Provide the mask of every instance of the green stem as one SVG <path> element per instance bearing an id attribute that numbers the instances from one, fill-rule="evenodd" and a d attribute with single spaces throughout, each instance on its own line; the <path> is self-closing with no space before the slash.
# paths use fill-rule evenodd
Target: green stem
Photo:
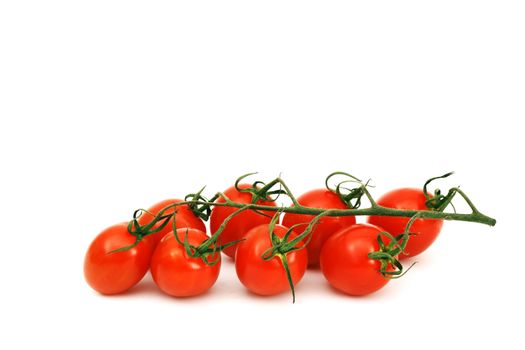
<path id="1" fill-rule="evenodd" d="M 452 221 L 476 222 L 492 226 L 496 225 L 496 220 L 477 211 L 469 214 L 457 213 L 449 213 L 427 210 L 406 210 L 389 208 L 377 205 L 375 207 L 356 209 L 330 209 L 326 216 L 383 216 L 406 217 L 411 217 L 418 213 L 418 218 L 431 219 L 438 219 Z M 299 206 L 287 207 L 280 207 L 264 205 L 250 204 L 250 209 L 255 210 L 259 210 L 275 212 L 279 210 L 285 213 L 299 214 L 303 214 L 316 216 L 329 210 L 328 209 Z M 170 204 L 174 207 L 187 204 L 208 204 L 214 206 L 218 206 L 242 208 L 249 204 L 243 203 L 239 203 L 228 200 L 224 203 L 197 201 L 187 201 Z"/>
<path id="2" fill-rule="evenodd" d="M 286 183 L 282 179 L 278 178 L 278 182 L 280 183 L 287 193 L 292 202 L 294 206 L 298 207 L 302 207 L 296 198 L 292 193 Z"/>
<path id="3" fill-rule="evenodd" d="M 287 278 L 292 294 L 292 300 L 294 304 L 295 302 L 295 289 L 288 262 L 286 254 L 277 254 L 277 255 L 281 261 L 282 264 L 286 274 Z"/>

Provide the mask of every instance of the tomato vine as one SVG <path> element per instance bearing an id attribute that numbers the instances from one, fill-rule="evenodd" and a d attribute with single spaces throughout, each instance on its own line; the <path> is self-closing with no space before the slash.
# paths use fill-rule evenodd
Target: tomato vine
<path id="1" fill-rule="evenodd" d="M 325 184 L 327 189 L 337 194 L 346 205 L 348 209 L 327 209 L 307 207 L 300 204 L 286 183 L 280 176 L 268 182 L 257 180 L 248 187 L 240 188 L 238 183 L 257 173 L 249 173 L 238 178 L 235 182 L 235 187 L 238 191 L 252 193 L 252 203 L 240 203 L 233 201 L 220 191 L 208 200 L 203 194 L 204 187 L 195 193 L 188 194 L 183 201 L 168 205 L 159 212 L 148 225 L 140 226 L 137 219 L 141 212 L 148 212 L 143 209 L 136 210 L 128 226 L 128 231 L 137 238 L 134 244 L 115 250 L 123 251 L 133 248 L 147 235 L 154 234 L 161 229 L 153 227 L 158 221 L 163 228 L 172 216 L 173 231 L 176 232 L 176 215 L 178 206 L 187 205 L 197 217 L 208 221 L 212 207 L 230 207 L 238 209 L 227 217 L 219 228 L 213 235 L 198 246 L 191 246 L 186 238 L 183 242 L 175 233 L 176 240 L 184 246 L 188 256 L 194 258 L 202 258 L 205 263 L 211 265 L 217 263 L 217 253 L 227 247 L 240 242 L 241 240 L 230 242 L 221 246 L 216 244 L 218 238 L 230 220 L 243 211 L 250 210 L 266 216 L 262 211 L 275 212 L 270 227 L 271 248 L 264 252 L 261 258 L 267 260 L 277 257 L 282 261 L 295 302 L 295 293 L 287 262 L 286 254 L 294 250 L 301 249 L 308 245 L 312 230 L 323 216 L 378 216 L 411 217 L 404 233 L 396 237 L 385 231 L 378 235 L 380 250 L 369 254 L 369 258 L 379 260 L 381 264 L 381 274 L 387 278 L 396 278 L 402 276 L 406 271 L 395 256 L 402 253 L 410 237 L 409 228 L 415 219 L 434 219 L 473 222 L 494 226 L 497 220 L 480 212 L 466 194 L 457 187 L 450 188 L 445 196 L 438 188 L 431 197 L 428 193 L 428 187 L 431 182 L 448 177 L 451 173 L 431 178 L 424 183 L 423 190 L 426 198 L 428 210 L 409 210 L 388 208 L 377 204 L 368 189 L 370 182 L 363 182 L 356 177 L 344 172 L 335 172 L 326 177 Z M 289 228 L 289 232 L 281 239 L 271 232 L 282 213 L 313 215 L 304 232 L 290 240 L 290 234 L 296 226 Z M 288 196 L 294 206 L 274 206 L 257 204 L 258 200 L 275 202 L 280 195 Z M 471 209 L 471 213 L 458 213 L 451 202 L 456 195 L 460 196 Z M 344 176 L 345 180 L 340 181 L 334 186 L 330 186 L 330 180 L 337 176 Z M 364 198 L 370 203 L 368 207 L 362 208 Z M 453 207 L 453 212 L 444 212 L 449 206 Z M 170 208 L 174 208 L 173 214 L 165 214 Z M 384 244 L 382 236 L 389 240 L 388 244 Z M 209 256 L 215 256 L 213 260 L 209 260 Z M 299 242 L 305 243 L 298 247 Z M 224 201 L 218 202 L 219 197 Z"/>
<path id="2" fill-rule="evenodd" d="M 268 211 L 311 215 L 344 216 L 387 216 L 412 217 L 417 214 L 419 218 L 438 219 L 453 221 L 461 221 L 481 223 L 491 226 L 496 225 L 496 220 L 480 212 L 466 194 L 457 187 L 452 188 L 446 196 L 433 197 L 439 202 L 439 206 L 432 207 L 428 210 L 405 210 L 389 208 L 378 205 L 371 195 L 368 189 L 369 185 L 346 173 L 336 172 L 329 175 L 326 182 L 327 188 L 339 194 L 350 207 L 346 209 L 324 209 L 301 206 L 282 178 L 278 177 L 259 188 L 257 186 L 264 183 L 260 181 L 254 182 L 251 189 L 246 189 L 254 195 L 253 204 L 259 198 L 267 199 L 269 194 L 275 193 L 270 190 L 277 184 L 281 187 L 278 193 L 287 195 L 292 200 L 293 206 L 281 207 L 254 204 L 250 209 Z M 222 197 L 226 202 L 220 203 L 203 199 L 193 199 L 171 205 L 176 206 L 187 204 L 191 207 L 200 206 L 197 215 L 205 208 L 216 206 L 223 206 L 239 208 L 244 208 L 247 204 L 234 202 L 219 191 L 213 198 Z M 354 191 L 351 197 L 343 194 L 341 185 L 350 181 L 347 180 L 339 183 L 334 190 L 329 185 L 327 180 L 336 175 L 346 175 L 354 178 L 358 186 L 349 191 Z M 461 195 L 472 211 L 471 213 L 444 212 L 456 193 Z M 359 208 L 361 198 L 364 194 L 371 204 L 369 208 Z M 426 182 L 424 187 L 427 194 L 427 184 L 436 179 L 446 177 L 453 173 L 449 173 L 443 176 L 433 178 Z M 359 200 L 359 206 L 349 203 L 349 199 Z M 195 194 L 190 194 L 186 198 L 194 198 Z M 244 178 L 255 173 L 244 175 L 239 179 Z M 436 193 L 440 194 L 442 192 L 436 189 Z"/>

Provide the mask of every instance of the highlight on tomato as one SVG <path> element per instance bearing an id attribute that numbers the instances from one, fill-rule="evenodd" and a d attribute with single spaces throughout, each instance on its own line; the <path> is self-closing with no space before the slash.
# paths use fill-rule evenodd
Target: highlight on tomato
<path id="1" fill-rule="evenodd" d="M 204 222 L 192 212 L 188 205 L 180 205 L 176 207 L 176 228 L 191 228 L 206 232 L 206 228 Z M 140 225 L 144 226 L 150 223 L 154 220 L 156 215 L 160 213 L 165 208 L 170 205 L 181 202 L 183 201 L 179 199 L 166 199 L 155 204 L 141 214 L 137 220 Z M 162 223 L 163 228 L 156 233 L 145 236 L 144 239 L 150 241 L 153 245 L 155 247 L 165 235 L 173 230 L 171 217 L 167 224 L 160 221 L 153 225 L 153 229 L 159 228 Z M 162 215 L 172 215 L 175 209 L 172 207 L 162 212 Z"/>
<path id="2" fill-rule="evenodd" d="M 235 257 L 235 266 L 237 275 L 242 284 L 250 291 L 256 294 L 266 296 L 279 294 L 291 289 L 293 298 L 295 302 L 295 292 L 294 287 L 304 276 L 308 262 L 308 255 L 299 236 L 287 227 L 276 224 L 277 213 L 270 224 L 264 224 L 253 228 L 244 236 L 245 240 L 238 245 Z"/>
<path id="3" fill-rule="evenodd" d="M 144 276 L 148 270 L 153 248 L 150 242 L 142 240 L 132 247 L 136 243 L 136 237 L 128 232 L 128 223 L 121 223 L 110 227 L 101 232 L 93 241 L 89 247 L 85 256 L 84 265 L 84 275 L 87 282 L 92 288 L 100 293 L 110 295 L 124 292 L 136 285 Z M 131 247 L 126 250 L 119 250 L 126 247 Z"/>
<path id="4" fill-rule="evenodd" d="M 327 239 L 332 235 L 343 228 L 348 227 L 356 223 L 355 216 L 347 216 L 331 217 L 325 216 L 318 221 L 317 225 L 313 228 L 309 242 L 306 247 L 308 254 L 308 260 L 309 266 L 314 267 L 319 266 L 319 260 L 321 248 Z M 327 209 L 348 209 L 348 207 L 337 194 L 330 190 L 326 189 L 316 189 L 305 193 L 297 198 L 298 203 L 303 206 L 308 207 Z M 311 215 L 286 213 L 283 218 L 282 225 L 289 227 L 303 223 L 308 223 L 315 217 Z M 306 229 L 306 225 L 295 227 L 294 231 L 300 234 Z"/>
<path id="5" fill-rule="evenodd" d="M 264 224 L 268 224 L 271 220 L 274 212 L 247 210 L 232 218 L 219 237 L 217 243 L 221 245 L 241 239 L 251 228 Z M 249 192 L 241 191 L 254 187 L 249 184 L 237 184 L 224 191 L 224 195 L 234 202 L 246 204 L 252 203 L 253 194 Z M 238 208 L 222 206 L 216 206 L 211 210 L 210 223 L 210 230 L 212 235 L 217 231 L 227 217 L 234 213 Z M 230 257 L 234 258 L 238 244 L 224 248 L 223 252 Z M 275 206 L 275 202 L 258 199 L 255 203 L 256 205 Z M 221 197 L 215 203 L 225 203 L 225 199 Z"/>
<path id="6" fill-rule="evenodd" d="M 201 244 L 209 238 L 206 233 L 200 230 L 191 228 L 180 228 L 176 230 L 177 238 L 173 232 L 164 236 L 157 246 L 153 254 L 151 261 L 151 272 L 154 281 L 161 291 L 169 295 L 177 297 L 187 297 L 199 295 L 210 289 L 216 281 L 219 275 L 221 264 L 220 250 L 214 250 L 212 245 L 201 256 L 191 256 L 189 253 L 195 252 Z"/>
<path id="7" fill-rule="evenodd" d="M 414 234 L 410 238 L 403 254 L 399 255 L 401 259 L 416 256 L 429 248 L 436 239 L 442 229 L 443 221 L 436 219 L 418 219 L 411 225 L 411 233 Z M 414 188 L 402 188 L 388 192 L 377 200 L 377 204 L 389 208 L 411 210 L 431 210 L 426 205 L 428 198 L 422 190 Z M 410 218 L 406 217 L 380 216 L 370 216 L 367 222 L 381 227 L 394 236 L 402 234 Z"/>

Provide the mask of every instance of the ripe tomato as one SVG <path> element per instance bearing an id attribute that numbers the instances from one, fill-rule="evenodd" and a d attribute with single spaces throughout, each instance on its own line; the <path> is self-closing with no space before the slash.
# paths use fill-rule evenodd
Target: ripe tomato
<path id="1" fill-rule="evenodd" d="M 216 243 L 220 245 L 240 239 L 252 228 L 260 225 L 269 223 L 274 213 L 266 211 L 261 211 L 269 216 L 262 215 L 252 210 L 247 210 L 235 216 L 228 222 L 226 227 L 222 232 Z M 235 212 L 238 208 L 228 207 L 223 207 L 217 206 L 212 209 L 210 220 L 210 230 L 212 235 L 218 230 L 220 226 L 227 217 Z M 251 203 L 252 197 L 251 193 L 243 192 L 238 191 L 233 185 L 223 193 L 231 200 L 238 203 Z M 237 245 L 233 245 L 224 249 L 223 252 L 234 259 L 235 252 Z M 255 204 L 270 206 L 276 206 L 273 202 L 258 200 Z M 239 188 L 244 189 L 252 186 L 248 184 L 240 184 Z M 219 203 L 225 203 L 224 199 L 220 198 L 216 201 Z"/>
<path id="2" fill-rule="evenodd" d="M 176 223 L 176 228 L 193 228 L 201 231 L 206 232 L 206 228 L 202 220 L 193 213 L 187 205 L 177 206 Z M 157 215 L 162 209 L 171 204 L 181 202 L 179 199 L 168 199 L 155 204 L 147 210 L 152 213 L 143 212 L 142 214 L 138 219 L 139 224 L 142 226 L 146 225 L 152 221 L 155 215 Z M 155 248 L 158 243 L 165 235 L 173 230 L 172 223 L 172 219 L 170 219 L 166 226 L 164 226 L 162 230 L 154 234 L 149 235 L 144 238 L 146 240 L 150 240 Z M 164 212 L 165 215 L 173 214 L 173 207 Z M 157 222 L 154 226 L 155 228 L 160 226 L 161 222 Z"/>
<path id="3" fill-rule="evenodd" d="M 344 216 L 340 217 L 322 217 L 312 232 L 312 237 L 306 248 L 308 252 L 308 260 L 309 266 L 319 266 L 319 258 L 321 249 L 325 241 L 333 234 L 341 229 L 352 225 L 356 223 L 355 217 L 351 216 Z M 328 209 L 348 209 L 344 202 L 332 191 L 325 189 L 316 189 L 303 194 L 297 198 L 298 202 L 303 206 L 310 207 Z M 315 217 L 310 215 L 296 214 L 285 213 L 282 224 L 285 226 L 290 227 L 296 224 L 309 222 Z M 306 225 L 293 229 L 300 235 L 306 229 Z"/>
<path id="4" fill-rule="evenodd" d="M 91 287 L 102 294 L 114 294 L 121 293 L 131 288 L 141 280 L 149 268 L 149 264 L 153 248 L 150 243 L 146 241 L 141 241 L 134 247 L 126 251 L 118 252 L 111 252 L 117 249 L 131 245 L 135 242 L 135 237 L 128 232 L 127 227 L 127 223 L 121 223 L 110 227 L 101 232 L 90 245 L 86 254 L 84 264 L 84 274 L 86 280 Z"/>
<path id="5" fill-rule="evenodd" d="M 217 279 L 220 271 L 221 261 L 212 266 L 208 265 L 200 258 L 189 257 L 186 252 L 184 246 L 179 243 L 175 238 L 173 232 L 164 236 L 157 246 L 151 260 L 151 270 L 152 276 L 155 282 L 160 289 L 167 294 L 178 297 L 185 297 L 198 295 L 203 293 L 213 286 Z M 176 233 L 183 243 L 187 232 L 189 244 L 197 246 L 209 237 L 202 231 L 195 229 L 180 228 Z M 209 260 L 220 259 L 220 253 L 209 255 Z"/>
<path id="6" fill-rule="evenodd" d="M 442 228 L 443 221 L 435 219 L 415 219 L 409 231 L 417 234 L 410 237 L 405 248 L 405 254 L 399 254 L 401 259 L 418 255 L 424 251 L 434 242 Z M 426 203 L 426 197 L 421 189 L 403 188 L 389 192 L 381 197 L 377 202 L 379 205 L 390 208 L 417 210 L 428 210 Z M 380 226 L 394 236 L 398 235 L 403 233 L 410 218 L 401 217 L 371 216 L 368 220 L 369 223 Z"/>
<path id="7" fill-rule="evenodd" d="M 324 276 L 333 287 L 345 293 L 356 296 L 365 295 L 376 291 L 383 287 L 389 280 L 380 274 L 381 262 L 368 257 L 369 253 L 379 250 L 379 245 L 377 241 L 378 234 L 383 231 L 381 228 L 371 225 L 365 224 L 357 224 L 337 232 L 326 241 L 321 251 L 320 262 L 321 269 Z"/>
<path id="8" fill-rule="evenodd" d="M 275 256 L 269 260 L 262 260 L 262 254 L 272 246 L 270 238 L 269 227 L 268 223 L 251 229 L 245 236 L 246 240 L 239 244 L 235 256 L 235 265 L 237 274 L 239 279 L 247 289 L 254 293 L 261 295 L 275 295 L 286 291 L 290 288 L 285 269 L 279 257 Z M 307 263 L 308 255 L 304 248 L 286 254 L 293 284 L 296 285 L 303 277 L 307 267 Z M 279 225 L 275 225 L 274 231 L 277 236 L 282 238 L 289 228 Z M 294 232 L 290 237 L 290 240 L 297 236 Z"/>

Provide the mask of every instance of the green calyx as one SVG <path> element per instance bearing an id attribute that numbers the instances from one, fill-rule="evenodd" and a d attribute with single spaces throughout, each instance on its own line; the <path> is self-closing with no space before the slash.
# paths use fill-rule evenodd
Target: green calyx
<path id="1" fill-rule="evenodd" d="M 263 260 L 268 261 L 275 257 L 279 258 L 283 266 L 292 294 L 293 303 L 295 303 L 295 289 L 288 262 L 287 255 L 288 253 L 302 249 L 306 246 L 295 247 L 301 240 L 299 236 L 289 241 L 290 236 L 293 231 L 292 229 L 302 224 L 295 225 L 288 229 L 288 230 L 282 238 L 275 234 L 274 230 L 282 211 L 277 211 L 273 217 L 269 225 L 269 233 L 272 246 L 264 252 L 261 256 Z"/>
<path id="2" fill-rule="evenodd" d="M 362 202 L 362 197 L 368 193 L 367 189 L 366 189 L 369 185 L 369 181 L 364 183 L 356 177 L 348 173 L 344 172 L 332 172 L 325 180 L 325 185 L 327 189 L 337 194 L 341 200 L 345 203 L 348 208 L 353 209 L 357 209 L 361 206 Z M 348 178 L 347 180 L 341 181 L 333 188 L 329 185 L 330 179 L 335 176 L 344 176 Z M 356 187 L 350 188 L 346 185 L 351 183 L 359 185 Z"/>
<path id="3" fill-rule="evenodd" d="M 210 199 L 208 199 L 202 195 L 202 193 L 206 186 L 205 186 L 195 193 L 191 193 L 185 196 L 185 202 L 188 202 L 188 206 L 190 209 L 196 216 L 205 221 L 208 221 L 209 217 L 210 217 L 212 208 L 211 208 L 214 201 L 219 198 L 219 195 L 217 194 Z"/>
<path id="4" fill-rule="evenodd" d="M 251 193 L 252 197 L 251 203 L 254 204 L 260 200 L 268 202 L 274 202 L 278 199 L 281 194 L 287 194 L 286 190 L 283 189 L 278 178 L 268 183 L 259 180 L 252 183 L 250 187 L 244 188 L 240 188 L 239 183 L 244 179 L 252 175 L 258 174 L 255 172 L 251 173 L 248 173 L 238 178 L 235 182 L 235 186 L 236 190 L 240 192 Z M 273 187 L 279 183 L 279 189 L 273 189 Z"/>
<path id="5" fill-rule="evenodd" d="M 449 172 L 441 176 L 434 177 L 426 181 L 423 187 L 423 192 L 426 198 L 426 205 L 430 210 L 434 211 L 443 212 L 450 204 L 456 214 L 456 211 L 452 201 L 456 194 L 460 195 L 470 208 L 473 212 L 469 215 L 478 216 L 484 216 L 476 207 L 467 195 L 458 187 L 454 187 L 450 189 L 446 195 L 443 195 L 440 189 L 434 189 L 434 195 L 431 197 L 428 192 L 428 185 L 434 180 L 446 178 L 453 174 L 453 172 Z M 492 219 L 491 225 L 495 225 L 495 220 Z"/>
<path id="6" fill-rule="evenodd" d="M 195 246 L 189 243 L 188 234 L 189 229 L 186 229 L 186 232 L 184 236 L 184 240 L 182 242 L 176 231 L 173 232 L 175 239 L 183 246 L 188 257 L 198 259 L 202 259 L 205 264 L 209 266 L 212 266 L 216 264 L 220 261 L 220 252 L 227 247 L 237 243 L 240 241 L 231 242 L 227 244 L 216 246 L 213 240 L 207 239 L 203 242 L 197 246 Z"/>
<path id="7" fill-rule="evenodd" d="M 379 246 L 379 250 L 368 254 L 369 258 L 380 262 L 380 268 L 379 272 L 386 278 L 394 279 L 403 276 L 416 262 L 412 263 L 406 270 L 397 258 L 399 254 L 403 254 L 409 238 L 413 234 L 409 232 L 410 228 L 414 221 L 418 218 L 418 213 L 410 219 L 405 228 L 405 232 L 395 237 L 385 231 L 379 233 L 377 239 Z M 383 239 L 383 236 L 387 237 L 390 242 L 386 245 Z"/>
<path id="8" fill-rule="evenodd" d="M 133 214 L 133 218 L 128 224 L 128 232 L 135 237 L 135 242 L 131 245 L 116 249 L 110 252 L 111 253 L 121 252 L 130 250 L 136 246 L 141 242 L 143 238 L 149 235 L 154 234 L 164 229 L 168 225 L 169 221 L 173 214 L 164 214 L 169 207 L 162 209 L 157 215 L 155 215 L 144 209 L 137 209 Z M 143 213 L 147 213 L 153 216 L 152 221 L 145 225 L 141 226 L 138 221 L 138 219 Z M 159 223 L 160 223 L 156 228 L 155 226 Z"/>
<path id="9" fill-rule="evenodd" d="M 321 218 L 329 214 L 331 210 L 328 210 L 316 216 L 308 223 L 301 223 L 290 226 L 282 238 L 275 234 L 274 229 L 284 208 L 280 208 L 273 217 L 269 225 L 269 233 L 272 246 L 262 253 L 261 259 L 267 261 L 277 256 L 280 259 L 286 274 L 292 295 L 293 304 L 295 301 L 295 290 L 289 267 L 287 256 L 289 253 L 303 249 L 307 246 L 311 239 L 313 230 L 315 226 Z M 290 239 L 292 233 L 295 228 L 303 225 L 307 225 L 304 231 L 299 235 L 292 239 Z M 298 246 L 296 246 L 302 242 L 304 243 Z"/>
<path id="10" fill-rule="evenodd" d="M 183 246 L 188 257 L 202 259 L 205 264 L 211 266 L 217 264 L 220 260 L 220 252 L 225 249 L 238 243 L 244 240 L 244 239 L 237 240 L 220 245 L 215 244 L 219 237 L 224 230 L 231 219 L 242 212 L 251 208 L 251 205 L 247 205 L 237 210 L 226 218 L 215 233 L 210 237 L 197 246 L 191 245 L 188 240 L 188 230 L 187 228 L 183 241 L 181 241 L 176 228 L 176 213 L 173 214 L 173 233 L 176 240 Z"/>
<path id="11" fill-rule="evenodd" d="M 423 188 L 423 192 L 426 198 L 426 205 L 429 209 L 437 211 L 443 212 L 449 204 L 453 204 L 451 202 L 456 193 L 455 189 L 450 189 L 446 195 L 442 194 L 440 189 L 435 189 L 434 194 L 432 198 L 428 192 L 428 185 L 435 180 L 447 178 L 453 174 L 453 172 L 450 172 L 443 175 L 431 178 L 425 182 Z"/>

